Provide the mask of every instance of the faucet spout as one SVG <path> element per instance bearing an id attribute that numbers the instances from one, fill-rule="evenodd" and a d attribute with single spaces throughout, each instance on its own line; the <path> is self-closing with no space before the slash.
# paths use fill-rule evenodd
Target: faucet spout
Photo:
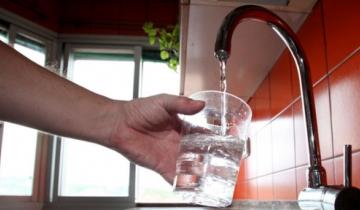
<path id="1" fill-rule="evenodd" d="M 299 80 L 304 118 L 307 138 L 309 166 L 307 172 L 308 178 L 307 176 L 308 187 L 313 188 L 317 188 L 326 184 L 326 178 L 325 171 L 321 164 L 320 152 L 318 136 L 314 100 L 308 62 L 303 50 L 298 40 L 296 35 L 288 25 L 279 17 L 267 9 L 257 6 L 251 5 L 247 5 L 235 9 L 226 16 L 218 32 L 215 45 L 215 55 L 219 60 L 221 62 L 226 62 L 230 55 L 231 49 L 231 40 L 233 32 L 237 25 L 243 21 L 249 20 L 260 21 L 272 28 L 285 44 L 291 53 L 296 65 Z"/>

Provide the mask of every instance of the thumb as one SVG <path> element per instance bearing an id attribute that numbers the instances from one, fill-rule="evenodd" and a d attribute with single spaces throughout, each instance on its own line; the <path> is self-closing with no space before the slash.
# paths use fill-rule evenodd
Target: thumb
<path id="1" fill-rule="evenodd" d="M 194 100 L 187 97 L 181 96 L 163 95 L 162 102 L 163 107 L 170 113 L 176 113 L 187 114 L 189 115 L 194 114 L 200 111 L 205 106 L 205 102 L 204 101 Z"/>

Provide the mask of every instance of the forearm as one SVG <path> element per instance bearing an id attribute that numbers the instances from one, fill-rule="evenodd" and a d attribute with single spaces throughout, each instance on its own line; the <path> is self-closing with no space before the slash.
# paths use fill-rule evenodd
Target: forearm
<path id="1" fill-rule="evenodd" d="M 0 119 L 15 122 L 37 128 L 48 132 L 88 140 L 92 140 L 104 144 L 110 133 L 116 119 L 119 107 L 121 107 L 121 102 L 116 102 L 104 97 L 91 92 L 65 79 L 60 77 L 25 58 L 14 50 L 2 43 L 0 43 Z"/>

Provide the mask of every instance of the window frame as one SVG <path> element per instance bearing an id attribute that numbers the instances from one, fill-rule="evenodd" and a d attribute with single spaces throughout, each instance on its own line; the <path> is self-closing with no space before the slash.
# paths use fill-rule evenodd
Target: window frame
<path id="1" fill-rule="evenodd" d="M 32 192 L 30 196 L 22 195 L 0 195 L 0 202 L 9 202 L 13 204 L 18 202 L 25 203 L 33 203 L 28 207 L 35 207 L 40 205 L 39 203 L 43 200 L 42 195 L 44 194 L 45 180 L 40 179 L 43 174 L 43 169 L 47 167 L 47 164 L 41 158 L 47 154 L 47 139 L 52 139 L 52 135 L 43 133 L 38 131 L 37 133 L 35 154 L 34 171 L 32 188 Z M 34 31 L 25 29 L 20 26 L 24 24 L 20 22 L 14 23 L 8 23 L 8 28 L 1 23 L 1 27 L 7 31 L 8 45 L 14 47 L 16 40 L 16 36 L 20 35 L 38 43 L 44 46 L 45 50 L 45 61 L 44 66 L 51 62 L 55 57 L 53 54 L 55 47 L 56 47 L 54 39 L 50 37 L 40 35 Z M 1 152 L 3 136 L 4 122 L 0 120 L 0 162 L 1 160 Z M 3 23 L 7 21 L 0 17 Z"/>
<path id="2" fill-rule="evenodd" d="M 60 164 L 62 143 L 61 137 L 58 136 L 56 142 L 51 147 L 52 159 L 50 164 L 53 168 L 48 170 L 48 174 L 50 174 L 50 178 L 47 183 L 48 189 L 48 196 L 47 200 L 51 203 L 50 206 L 66 206 L 70 205 L 75 206 L 85 206 L 91 203 L 91 206 L 95 206 L 100 208 L 112 206 L 117 207 L 135 207 L 135 183 L 136 179 L 135 172 L 136 167 L 135 164 L 130 162 L 129 187 L 129 195 L 127 196 L 108 197 L 74 196 L 63 196 L 59 195 Z M 139 88 L 141 69 L 142 50 L 141 46 L 108 45 L 106 44 L 79 44 L 67 43 L 64 48 L 63 61 L 61 73 L 65 78 L 70 72 L 70 76 L 74 60 L 73 56 L 75 52 L 93 52 L 128 53 L 134 54 L 134 74 L 133 95 L 133 99 L 138 98 L 139 94 Z"/>

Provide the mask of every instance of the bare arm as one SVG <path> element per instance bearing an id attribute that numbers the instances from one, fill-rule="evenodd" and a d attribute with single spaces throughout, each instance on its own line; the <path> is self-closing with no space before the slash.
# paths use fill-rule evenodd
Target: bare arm
<path id="1" fill-rule="evenodd" d="M 204 107 L 202 102 L 193 101 L 185 97 L 162 95 L 125 102 L 112 100 L 89 91 L 51 72 L 29 60 L 4 43 L 0 42 L 0 119 L 25 125 L 56 134 L 91 141 L 115 149 L 134 162 L 159 172 L 170 182 L 173 178 L 175 170 L 175 162 L 180 136 L 179 132 L 180 124 L 177 114 L 194 114 Z"/>
<path id="2" fill-rule="evenodd" d="M 0 42 L 0 118 L 7 121 L 10 121 L 36 128 L 52 133 L 100 142 L 107 138 L 110 128 L 107 123 L 117 116 L 112 115 L 116 108 L 113 101 L 89 91 L 45 69 L 26 58 L 4 43 Z M 118 102 L 120 107 L 122 102 Z"/>

